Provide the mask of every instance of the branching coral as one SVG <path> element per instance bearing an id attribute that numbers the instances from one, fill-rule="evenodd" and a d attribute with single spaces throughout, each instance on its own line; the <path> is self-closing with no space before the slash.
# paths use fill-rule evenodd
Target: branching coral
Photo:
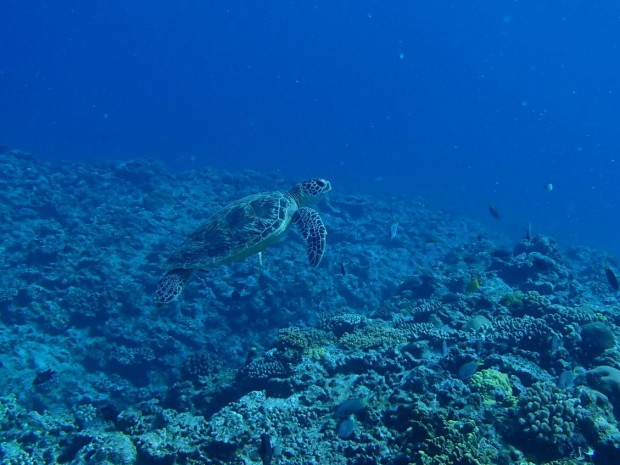
<path id="1" fill-rule="evenodd" d="M 375 348 L 383 346 L 394 346 L 406 342 L 406 338 L 401 331 L 382 325 L 374 325 L 352 333 L 347 333 L 338 340 L 339 344 L 345 347 L 349 348 L 366 349 Z"/>

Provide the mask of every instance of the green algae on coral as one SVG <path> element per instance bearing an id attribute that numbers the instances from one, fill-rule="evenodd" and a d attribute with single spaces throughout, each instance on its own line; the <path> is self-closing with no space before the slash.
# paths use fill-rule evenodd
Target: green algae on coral
<path id="1" fill-rule="evenodd" d="M 515 401 L 513 394 L 512 387 L 508 375 L 497 370 L 493 369 L 484 369 L 474 374 L 469 381 L 470 388 L 481 395 L 483 402 L 488 403 L 495 403 L 499 401 L 506 402 L 512 405 Z"/>

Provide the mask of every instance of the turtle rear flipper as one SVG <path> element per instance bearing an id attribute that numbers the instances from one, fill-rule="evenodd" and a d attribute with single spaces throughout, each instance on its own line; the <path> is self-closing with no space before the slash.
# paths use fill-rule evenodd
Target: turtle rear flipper
<path id="1" fill-rule="evenodd" d="M 301 234 L 306 244 L 307 253 L 310 265 L 314 267 L 319 265 L 325 251 L 327 231 L 317 211 L 307 207 L 303 207 L 296 211 L 292 219 L 293 222 Z"/>
<path id="2" fill-rule="evenodd" d="M 179 296 L 194 272 L 194 270 L 182 269 L 175 269 L 169 271 L 165 276 L 161 278 L 157 285 L 156 296 L 157 303 L 163 304 L 171 302 L 175 300 Z"/>

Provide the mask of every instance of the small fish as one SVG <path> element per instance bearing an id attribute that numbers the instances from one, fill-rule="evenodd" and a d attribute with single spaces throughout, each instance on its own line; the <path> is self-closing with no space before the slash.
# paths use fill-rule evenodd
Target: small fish
<path id="1" fill-rule="evenodd" d="M 525 239 L 529 242 L 531 242 L 532 237 L 531 234 L 531 223 L 532 222 L 528 223 L 528 226 L 526 230 Z"/>
<path id="2" fill-rule="evenodd" d="M 573 386 L 575 381 L 575 375 L 573 371 L 571 370 L 566 370 L 559 375 L 557 382 L 557 386 L 561 389 L 567 389 Z"/>
<path id="3" fill-rule="evenodd" d="M 480 280 L 477 276 L 473 275 L 471 275 L 470 280 L 466 286 L 465 291 L 466 295 L 467 294 L 473 293 L 479 290 L 481 285 Z"/>
<path id="4" fill-rule="evenodd" d="M 342 276 L 346 276 L 347 274 L 346 268 L 345 267 L 344 262 L 341 262 L 340 265 L 340 272 Z"/>
<path id="5" fill-rule="evenodd" d="M 449 354 L 449 349 L 446 339 L 442 340 L 442 355 L 443 357 L 447 357 Z"/>
<path id="6" fill-rule="evenodd" d="M 474 361 L 469 362 L 465 363 L 459 368 L 458 373 L 458 378 L 463 381 L 464 381 L 472 377 L 476 372 L 479 366 L 478 362 Z"/>
<path id="7" fill-rule="evenodd" d="M 33 385 L 37 386 L 45 383 L 52 379 L 57 373 L 56 371 L 51 369 L 47 369 L 47 370 L 38 373 L 33 381 Z"/>
<path id="8" fill-rule="evenodd" d="M 263 465 L 271 465 L 274 453 L 274 449 L 272 445 L 270 436 L 264 432 L 261 436 L 261 442 L 258 451 L 260 457 Z"/>
<path id="9" fill-rule="evenodd" d="M 612 288 L 615 292 L 616 291 L 620 290 L 620 284 L 619 284 L 617 276 L 609 266 L 609 265 L 605 263 L 604 266 L 604 270 L 609 284 Z"/>
<path id="10" fill-rule="evenodd" d="M 552 192 L 554 187 L 552 183 L 549 183 L 544 186 L 544 190 L 547 192 Z"/>
<path id="11" fill-rule="evenodd" d="M 352 436 L 355 430 L 355 423 L 351 418 L 343 420 L 338 426 L 337 429 L 337 436 L 341 439 L 346 439 Z"/>
<path id="12" fill-rule="evenodd" d="M 578 449 L 578 455 L 577 460 L 581 462 L 582 461 L 586 461 L 591 462 L 595 456 L 597 452 L 591 447 L 589 447 L 584 451 L 583 452 L 580 446 Z"/>
<path id="13" fill-rule="evenodd" d="M 481 337 L 477 339 L 476 344 L 476 352 L 477 354 L 481 354 L 482 353 L 483 345 L 483 337 Z"/>
<path id="14" fill-rule="evenodd" d="M 365 400 L 361 398 L 349 398 L 336 406 L 335 410 L 335 414 L 336 418 L 341 419 L 346 419 L 353 415 L 359 414 L 361 412 L 366 408 Z"/>
<path id="15" fill-rule="evenodd" d="M 390 240 L 392 240 L 396 238 L 398 231 L 399 222 L 397 221 L 391 225 L 390 230 Z"/>
<path id="16" fill-rule="evenodd" d="M 499 211 L 495 205 L 493 204 L 489 204 L 488 209 L 488 210 L 492 217 L 499 220 L 500 218 L 501 220 L 501 215 Z"/>
<path id="17" fill-rule="evenodd" d="M 258 252 L 259 265 L 262 267 L 263 265 L 263 261 L 262 252 Z"/>

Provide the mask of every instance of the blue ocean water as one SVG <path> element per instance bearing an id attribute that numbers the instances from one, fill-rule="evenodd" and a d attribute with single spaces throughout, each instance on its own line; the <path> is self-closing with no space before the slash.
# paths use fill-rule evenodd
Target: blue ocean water
<path id="1" fill-rule="evenodd" d="M 423 197 L 488 222 L 487 204 L 494 203 L 505 218 L 495 227 L 518 238 L 531 221 L 533 229 L 572 243 L 593 245 L 617 253 L 616 236 L 620 208 L 617 204 L 620 142 L 618 135 L 620 95 L 620 5 L 614 2 L 475 1 L 471 2 L 399 1 L 264 1 L 260 2 L 144 1 L 121 2 L 5 1 L 0 22 L 0 143 L 52 160 L 71 160 L 150 157 L 166 161 L 171 170 L 209 166 L 279 171 L 297 179 L 314 174 L 332 178 L 342 189 L 382 190 Z M 551 193 L 543 188 L 550 182 L 555 187 Z"/>

